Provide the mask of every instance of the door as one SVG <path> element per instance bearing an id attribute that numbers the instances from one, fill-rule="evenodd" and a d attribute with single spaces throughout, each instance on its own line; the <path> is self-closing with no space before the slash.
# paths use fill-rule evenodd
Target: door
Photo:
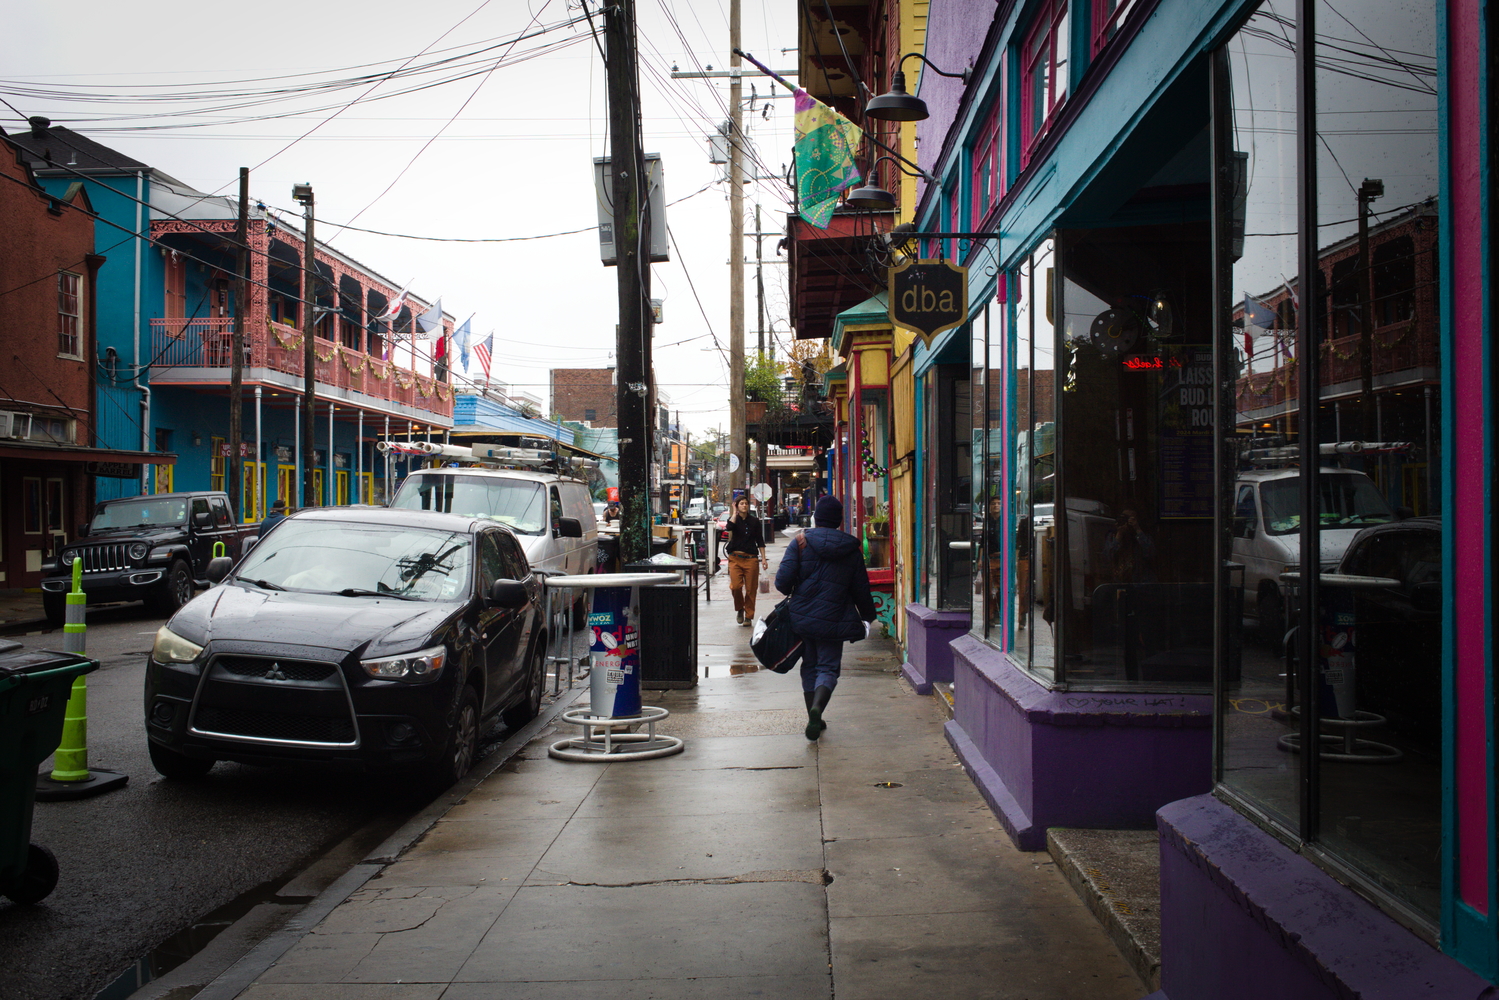
<path id="1" fill-rule="evenodd" d="M 196 578 L 200 577 L 210 557 L 213 542 L 219 539 L 219 533 L 215 530 L 213 513 L 210 509 L 208 497 L 193 497 L 190 504 L 188 547 L 192 563 L 191 569 L 192 575 Z"/>
<path id="2" fill-rule="evenodd" d="M 225 554 L 234 559 L 240 554 L 231 514 L 226 497 L 208 497 L 213 524 L 211 534 L 213 542 L 223 542 L 225 546 Z M 213 550 L 210 545 L 209 553 L 211 558 Z"/>
<path id="3" fill-rule="evenodd" d="M 371 505 L 374 503 L 374 477 L 372 472 L 367 472 L 359 475 L 360 503 Z"/>
<path id="4" fill-rule="evenodd" d="M 265 472 L 265 463 L 246 463 L 242 467 L 242 507 L 244 514 L 244 523 L 256 523 L 264 517 L 264 499 L 261 486 Z"/>
<path id="5" fill-rule="evenodd" d="M 349 496 L 349 481 L 350 473 L 346 470 L 335 470 L 335 504 L 340 505 L 348 505 L 350 501 Z"/>
<path id="6" fill-rule="evenodd" d="M 478 632 L 483 651 L 488 696 L 484 708 L 485 714 L 511 701 L 523 674 L 521 639 L 523 619 L 522 610 L 489 606 L 486 599 L 495 581 L 503 579 L 512 579 L 510 562 L 503 556 L 500 544 L 500 532 L 491 530 L 479 536 L 479 573 Z"/>
<path id="7" fill-rule="evenodd" d="M 312 469 L 313 483 L 312 493 L 315 505 L 321 505 L 321 501 L 325 500 L 324 486 L 325 482 L 324 475 L 324 470 L 320 468 L 316 468 Z"/>
<path id="8" fill-rule="evenodd" d="M 280 464 L 278 470 L 277 493 L 269 500 L 273 503 L 276 498 L 285 500 L 289 508 L 293 508 L 299 504 L 300 498 L 300 491 L 297 486 L 295 472 L 297 468 L 293 465 Z"/>

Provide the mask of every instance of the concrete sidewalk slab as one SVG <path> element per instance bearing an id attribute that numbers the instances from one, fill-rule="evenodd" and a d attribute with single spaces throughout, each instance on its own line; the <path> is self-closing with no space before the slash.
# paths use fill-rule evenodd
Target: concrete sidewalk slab
<path id="1" fill-rule="evenodd" d="M 729 600 L 699 604 L 705 675 L 696 688 L 645 692 L 645 701 L 672 712 L 657 728 L 688 741 L 682 754 L 654 760 L 578 764 L 547 758 L 546 745 L 571 731 L 543 730 L 525 750 L 463 796 L 421 839 L 354 892 L 239 995 L 252 1000 L 426 1000 L 563 1000 L 591 994 L 616 998 L 786 998 L 999 997 L 1032 1000 L 1133 1000 L 1147 991 L 1046 855 L 1017 852 L 942 737 L 944 717 L 933 700 L 917 696 L 898 678 L 899 658 L 884 639 L 851 644 L 822 740 L 807 742 L 799 677 L 760 672 L 747 649 L 752 630 L 735 625 Z"/>

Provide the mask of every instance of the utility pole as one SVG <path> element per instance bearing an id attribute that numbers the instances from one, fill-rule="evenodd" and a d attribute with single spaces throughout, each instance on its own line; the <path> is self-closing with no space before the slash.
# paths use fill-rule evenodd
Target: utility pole
<path id="1" fill-rule="evenodd" d="M 240 452 L 243 433 L 242 422 L 243 401 L 242 394 L 244 350 L 244 318 L 249 298 L 248 202 L 249 192 L 249 168 L 240 168 L 238 218 L 236 235 L 237 253 L 235 301 L 231 353 L 229 454 L 224 465 L 230 509 L 239 524 L 244 521 L 241 492 Z"/>
<path id="2" fill-rule="evenodd" d="M 619 319 L 616 336 L 617 415 L 619 432 L 619 469 L 621 508 L 620 559 L 627 564 L 651 556 L 649 450 L 651 442 L 650 373 L 648 366 L 649 310 L 649 232 L 642 201 L 648 184 L 641 151 L 634 0 L 609 0 L 604 7 L 611 144 L 610 159 L 617 267 Z"/>
<path id="3" fill-rule="evenodd" d="M 1360 410 L 1361 422 L 1360 435 L 1363 441 L 1377 440 L 1372 372 L 1373 291 L 1372 286 L 1373 273 L 1368 229 L 1371 202 L 1384 195 L 1383 180 L 1365 178 L 1357 191 L 1359 265 L 1357 271 L 1357 285 L 1359 306 L 1360 342 L 1359 346 L 1361 387 Z"/>
<path id="4" fill-rule="evenodd" d="M 730 296 L 729 355 L 730 377 L 729 396 L 731 453 L 739 457 L 746 487 L 749 481 L 744 375 L 745 356 L 744 333 L 743 187 L 744 183 L 742 94 L 740 44 L 741 0 L 730 0 L 730 92 L 731 124 L 728 142 L 730 195 Z"/>
<path id="5" fill-rule="evenodd" d="M 315 208 L 313 187 L 308 183 L 294 186 L 292 194 L 295 200 L 304 206 L 305 234 L 301 313 L 304 343 L 303 348 L 304 379 L 301 428 L 303 467 L 303 507 L 317 506 L 314 476 L 315 357 L 314 346 L 316 260 L 315 247 Z"/>

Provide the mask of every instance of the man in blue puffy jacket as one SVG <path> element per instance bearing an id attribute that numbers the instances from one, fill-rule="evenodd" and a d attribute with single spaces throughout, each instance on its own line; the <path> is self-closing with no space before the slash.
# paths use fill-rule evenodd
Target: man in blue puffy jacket
<path id="1" fill-rule="evenodd" d="M 864 638 L 876 611 L 858 538 L 841 530 L 844 508 L 838 499 L 829 495 L 818 500 L 813 514 L 813 525 L 789 545 L 777 572 L 775 584 L 781 593 L 791 594 L 790 617 L 793 629 L 805 642 L 801 676 L 809 719 L 805 731 L 806 738 L 816 741 L 826 726 L 821 718 L 840 676 L 843 642 Z"/>

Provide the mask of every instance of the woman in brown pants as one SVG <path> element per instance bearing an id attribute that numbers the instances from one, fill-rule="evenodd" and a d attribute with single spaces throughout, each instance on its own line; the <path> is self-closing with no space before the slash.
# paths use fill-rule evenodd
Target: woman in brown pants
<path id="1" fill-rule="evenodd" d="M 760 568 L 768 568 L 762 523 L 751 511 L 749 498 L 741 496 L 736 502 L 733 513 L 726 523 L 727 541 L 725 547 L 729 567 L 729 584 L 735 607 L 737 624 L 744 625 L 753 623 Z"/>

